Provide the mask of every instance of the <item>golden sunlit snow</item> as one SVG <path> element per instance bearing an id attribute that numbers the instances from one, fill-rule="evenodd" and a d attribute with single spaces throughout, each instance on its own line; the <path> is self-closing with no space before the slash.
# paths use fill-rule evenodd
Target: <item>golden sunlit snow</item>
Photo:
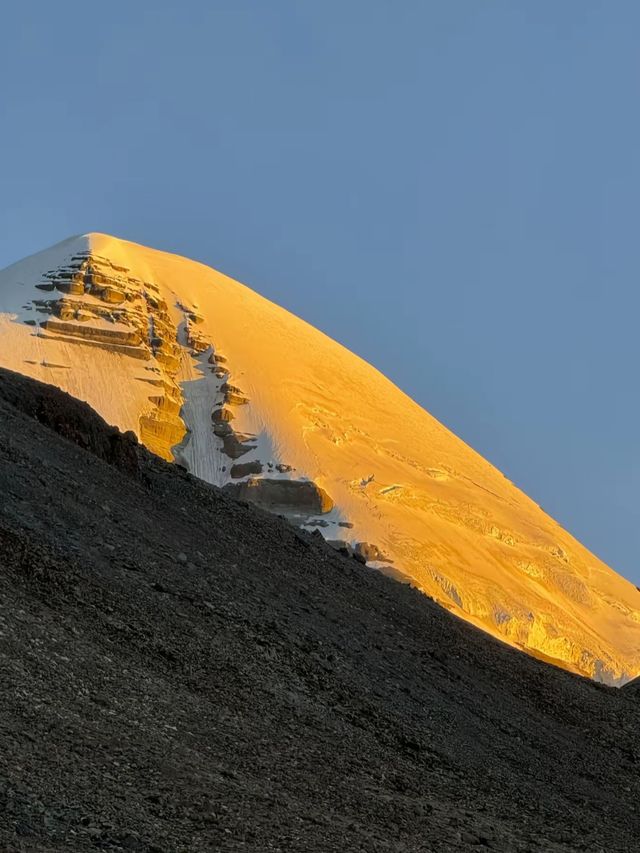
<path id="1" fill-rule="evenodd" d="M 59 386 L 91 404 L 108 422 L 136 432 L 155 451 L 179 459 L 198 475 L 223 486 L 229 479 L 230 466 L 248 461 L 279 478 L 310 478 L 328 497 L 323 536 L 375 545 L 373 565 L 400 573 L 447 608 L 499 638 L 566 667 L 615 684 L 640 674 L 640 592 L 596 558 L 499 472 L 371 366 L 306 323 L 237 282 L 201 264 L 100 234 L 90 234 L 61 244 L 0 272 L 0 365 Z M 102 289 L 64 286 L 65 309 L 52 308 L 51 301 L 61 296 L 54 277 L 42 278 L 82 254 L 97 259 L 93 275 L 110 263 L 113 276 L 124 275 L 122 292 L 105 278 Z M 233 434 L 213 431 L 211 416 L 217 404 L 220 422 L 232 418 Z M 215 402 L 224 381 L 226 410 Z M 239 481 L 254 485 L 254 478 L 237 469 Z M 119 306 L 110 315 L 104 305 Z"/>

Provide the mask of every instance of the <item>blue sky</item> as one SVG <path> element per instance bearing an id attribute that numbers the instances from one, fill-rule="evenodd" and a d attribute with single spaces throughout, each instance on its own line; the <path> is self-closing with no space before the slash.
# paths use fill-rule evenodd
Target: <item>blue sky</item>
<path id="1" fill-rule="evenodd" d="M 640 584 L 639 300 L 640 89 L 640 4 L 623 0 L 509 0 L 325 0 L 305 3 L 298 0 L 199 0 L 95 3 L 33 0 L 4 6 L 0 34 L 0 267 L 75 233 L 103 231 L 202 260 L 247 283 L 329 333 L 374 364 L 505 473 L 614 568 Z"/>

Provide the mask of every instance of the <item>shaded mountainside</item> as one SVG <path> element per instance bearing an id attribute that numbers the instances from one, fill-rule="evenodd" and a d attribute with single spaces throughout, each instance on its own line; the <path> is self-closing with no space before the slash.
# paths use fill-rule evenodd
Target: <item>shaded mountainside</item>
<path id="1" fill-rule="evenodd" d="M 14 851 L 136 850 L 141 851 L 470 851 L 633 851 L 638 849 L 640 780 L 640 716 L 637 690 L 608 688 L 544 664 L 511 649 L 440 608 L 426 596 L 332 550 L 322 540 L 192 477 L 117 434 L 86 406 L 48 387 L 0 370 L 0 849 Z"/>
<path id="2" fill-rule="evenodd" d="M 95 232 L 73 238 L 0 271 L 0 366 L 52 384 L 89 403 L 100 415 L 123 431 L 131 430 L 153 452 L 180 463 L 195 476 L 290 518 L 390 573 L 401 574 L 446 608 L 514 646 L 610 684 L 621 684 L 640 674 L 640 591 L 592 554 L 498 471 L 366 362 L 308 324 L 243 285 L 200 263 Z"/>

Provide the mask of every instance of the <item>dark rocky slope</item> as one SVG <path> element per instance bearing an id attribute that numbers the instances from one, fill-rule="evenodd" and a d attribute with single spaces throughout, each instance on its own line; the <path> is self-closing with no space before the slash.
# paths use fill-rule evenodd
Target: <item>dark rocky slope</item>
<path id="1" fill-rule="evenodd" d="M 324 542 L 198 481 L 114 433 L 91 410 L 57 391 L 0 371 L 0 849 L 11 851 L 235 851 L 637 851 L 640 847 L 640 714 L 637 691 L 606 688 L 541 663 L 503 646 L 442 610 L 422 595 L 332 551 Z"/>

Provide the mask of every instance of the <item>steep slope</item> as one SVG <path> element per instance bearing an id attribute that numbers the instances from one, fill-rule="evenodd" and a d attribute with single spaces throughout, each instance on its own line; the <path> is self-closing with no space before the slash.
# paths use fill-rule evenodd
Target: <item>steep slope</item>
<path id="1" fill-rule="evenodd" d="M 114 433 L 87 407 L 56 390 L 0 371 L 0 849 L 10 851 L 134 850 L 149 853 L 194 853 L 198 851 L 429 853 L 482 850 L 555 853 L 638 850 L 640 787 L 638 693 L 593 683 L 520 654 L 439 608 L 425 596 L 334 552 L 321 540 L 251 506 L 242 505 Z"/>
<path id="2" fill-rule="evenodd" d="M 452 611 L 508 642 L 595 678 L 618 684 L 640 673 L 640 592 L 598 560 L 495 469 L 369 365 L 309 325 L 240 284 L 203 265 L 98 233 L 67 241 L 0 272 L 0 365 L 59 386 L 89 403 L 111 424 L 135 432 L 150 449 L 182 464 L 199 477 L 319 529 L 328 540 L 341 540 L 374 566 L 399 573 Z"/>

